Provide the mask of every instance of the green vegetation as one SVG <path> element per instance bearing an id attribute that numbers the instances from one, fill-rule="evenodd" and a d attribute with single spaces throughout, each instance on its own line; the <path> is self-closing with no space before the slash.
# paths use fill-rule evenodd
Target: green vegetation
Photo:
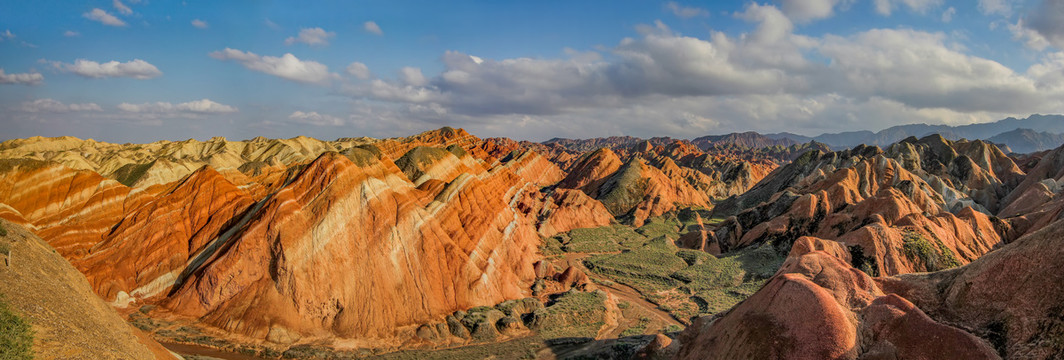
<path id="1" fill-rule="evenodd" d="M 903 249 L 905 254 L 908 259 L 916 264 L 922 264 L 925 270 L 930 272 L 942 270 L 960 266 L 960 264 L 950 249 L 937 239 L 934 239 L 934 245 L 921 235 L 913 231 L 906 231 L 904 237 Z"/>
<path id="2" fill-rule="evenodd" d="M 546 308 L 535 312 L 533 325 L 544 338 L 582 337 L 594 338 L 601 327 L 605 324 L 604 317 L 607 310 L 605 304 L 607 296 L 603 291 L 585 292 L 570 290 L 557 298 L 553 304 Z"/>
<path id="3" fill-rule="evenodd" d="M 625 337 L 630 336 L 641 335 L 645 333 L 649 324 L 650 324 L 651 320 L 649 317 L 644 316 L 639 318 L 639 322 L 635 325 L 624 330 L 620 335 L 620 337 Z"/>
<path id="4" fill-rule="evenodd" d="M 420 146 L 412 149 L 394 162 L 411 181 L 416 181 L 430 165 L 448 156 L 453 156 L 453 154 L 442 148 Z"/>
<path id="5" fill-rule="evenodd" d="M 154 160 L 153 162 L 142 164 L 127 164 L 115 171 L 114 175 L 113 175 L 118 182 L 126 186 L 131 186 L 142 177 L 146 174 L 146 172 L 155 164 Z"/>
<path id="6" fill-rule="evenodd" d="M 0 295 L 0 360 L 27 360 L 33 358 L 32 343 L 33 334 L 30 325 L 16 314 L 9 308 L 5 299 Z"/>
<path id="7" fill-rule="evenodd" d="M 0 223 L 0 237 L 7 236 L 8 232 L 6 228 L 4 227 L 2 223 Z"/>
<path id="8" fill-rule="evenodd" d="M 641 161 L 631 161 L 623 167 L 614 175 L 604 183 L 600 189 L 598 198 L 612 215 L 618 216 L 626 214 L 640 202 L 641 202 L 649 185 L 649 179 L 642 176 L 643 166 L 647 166 Z"/>
<path id="9" fill-rule="evenodd" d="M 696 219 L 692 211 L 686 210 L 649 219 L 644 226 L 636 229 L 620 225 L 576 230 L 545 239 L 544 254 L 557 255 L 569 252 L 594 254 L 584 260 L 584 265 L 593 273 L 633 288 L 661 309 L 681 319 L 717 313 L 725 311 L 754 293 L 777 271 L 785 257 L 770 245 L 740 250 L 719 258 L 702 251 L 677 248 L 674 241 Z"/>

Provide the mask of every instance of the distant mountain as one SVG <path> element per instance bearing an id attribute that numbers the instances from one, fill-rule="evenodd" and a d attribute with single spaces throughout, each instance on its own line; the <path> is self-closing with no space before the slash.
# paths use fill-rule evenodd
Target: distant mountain
<path id="1" fill-rule="evenodd" d="M 765 137 L 776 140 L 783 139 L 790 139 L 800 143 L 807 143 L 813 141 L 813 137 L 804 136 L 787 132 L 776 133 L 764 134 Z"/>
<path id="2" fill-rule="evenodd" d="M 769 134 L 764 137 L 776 139 L 786 138 L 800 142 L 807 142 L 811 139 L 836 148 L 848 148 L 863 144 L 869 145 L 886 146 L 911 136 L 919 138 L 936 133 L 949 140 L 968 139 L 982 139 L 1005 145 L 1018 153 L 1046 150 L 1060 145 L 1060 141 L 1054 139 L 1064 134 L 1064 115 L 1042 115 L 1034 114 L 1025 119 L 1007 118 L 996 122 L 958 126 L 918 124 L 901 125 L 888 128 L 878 132 L 866 131 L 858 131 L 824 134 L 811 138 L 797 134 L 785 133 Z M 1020 129 L 1027 129 L 1029 133 L 1019 133 L 1003 136 Z"/>
<path id="3" fill-rule="evenodd" d="M 711 148 L 728 147 L 732 147 L 747 148 L 751 149 L 778 146 L 787 147 L 800 143 L 794 139 L 783 137 L 775 139 L 751 131 L 742 133 L 733 133 L 725 135 L 715 135 L 705 136 L 693 139 L 692 142 L 702 150 L 706 150 Z"/>
<path id="4" fill-rule="evenodd" d="M 648 139 L 644 139 L 630 136 L 613 136 L 607 137 L 583 139 L 553 138 L 541 143 L 548 146 L 555 145 L 561 146 L 570 151 L 581 152 L 593 151 L 602 148 L 609 148 L 615 150 L 619 148 L 626 147 L 647 141 L 656 146 L 661 145 L 666 145 L 673 142 L 673 139 L 666 137 L 656 137 Z"/>
<path id="5" fill-rule="evenodd" d="M 1061 146 L 1064 142 L 1064 134 L 1057 134 L 1046 132 L 1039 132 L 1029 129 L 1017 129 L 1012 131 L 999 134 L 988 139 L 989 142 L 1004 144 L 1008 145 L 1012 152 L 1021 153 L 1028 153 L 1052 149 Z"/>

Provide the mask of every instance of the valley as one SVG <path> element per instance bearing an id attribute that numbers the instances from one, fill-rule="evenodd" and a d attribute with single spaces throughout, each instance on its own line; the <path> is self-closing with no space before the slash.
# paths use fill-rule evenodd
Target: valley
<path id="1" fill-rule="evenodd" d="M 919 356 L 928 349 L 958 357 L 992 358 L 1026 354 L 1039 359 L 1059 355 L 1060 320 L 1051 314 L 1061 305 L 1053 276 L 1035 267 L 1050 267 L 1064 210 L 1060 182 L 1064 180 L 1064 147 L 1030 154 L 1009 154 L 982 140 L 950 140 L 938 135 L 907 138 L 884 147 L 862 145 L 835 151 L 816 143 L 781 143 L 752 133 L 695 140 L 612 138 L 535 143 L 476 137 L 461 129 L 443 128 L 403 138 L 263 139 L 111 144 L 73 138 L 33 138 L 0 142 L 0 220 L 21 238 L 34 237 L 74 270 L 94 296 L 163 359 L 171 352 L 192 359 L 363 358 L 701 358 L 772 357 L 797 354 L 819 357 Z M 28 251 L 7 246 L 3 275 Z M 1026 281 L 1006 286 L 997 283 L 1003 272 Z M 1008 266 L 1026 257 L 1046 257 L 1042 262 Z M 1024 293 L 1025 302 L 1005 301 L 1005 293 Z M 921 335 L 931 331 L 938 340 L 921 346 Z"/>

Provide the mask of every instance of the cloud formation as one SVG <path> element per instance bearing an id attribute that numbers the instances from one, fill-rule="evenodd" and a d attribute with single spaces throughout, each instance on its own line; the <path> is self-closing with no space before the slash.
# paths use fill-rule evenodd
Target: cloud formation
<path id="1" fill-rule="evenodd" d="M 793 21 L 803 23 L 833 17 L 836 7 L 847 7 L 855 0 L 778 0 L 781 5 L 781 9 L 784 14 Z"/>
<path id="2" fill-rule="evenodd" d="M 882 15 L 888 16 L 892 14 L 893 10 L 899 6 L 899 4 L 904 5 L 911 11 L 922 14 L 926 14 L 931 9 L 941 6 L 944 0 L 874 0 L 875 11 Z"/>
<path id="3" fill-rule="evenodd" d="M 328 32 L 319 27 L 314 28 L 305 28 L 301 29 L 297 37 L 288 37 L 285 41 L 285 45 L 291 45 L 297 43 L 302 43 L 313 46 L 323 46 L 328 45 L 329 39 L 335 36 L 335 32 Z"/>
<path id="4" fill-rule="evenodd" d="M 143 80 L 155 78 L 163 74 L 157 67 L 141 59 L 136 59 L 126 62 L 111 61 L 103 63 L 82 59 L 78 59 L 72 64 L 57 62 L 49 62 L 52 66 L 61 71 L 71 73 L 81 76 L 91 78 L 125 77 Z"/>
<path id="5" fill-rule="evenodd" d="M 215 114 L 236 113 L 238 109 L 231 106 L 218 103 L 208 99 L 203 99 L 183 103 L 175 104 L 167 102 L 161 102 L 137 104 L 121 103 L 116 107 L 123 112 L 132 113 L 172 116 L 185 116 Z"/>
<path id="6" fill-rule="evenodd" d="M 1064 50 L 1064 1 L 1056 0 L 1043 0 L 1031 13 L 1027 20 L 1026 24 L 1021 25 L 1035 32 L 1047 42 L 1056 48 Z"/>
<path id="7" fill-rule="evenodd" d="M 383 32 L 381 28 L 373 21 L 368 21 L 363 24 L 363 29 L 368 32 L 377 35 L 383 35 Z"/>
<path id="8" fill-rule="evenodd" d="M 34 72 L 32 73 L 14 73 L 10 74 L 6 73 L 3 68 L 0 68 L 0 84 L 37 85 L 42 83 L 44 78 L 42 74 Z"/>
<path id="9" fill-rule="evenodd" d="M 338 117 L 330 115 L 322 114 L 312 111 L 310 112 L 296 111 L 289 115 L 288 119 L 297 123 L 321 126 L 340 126 L 345 124 L 344 120 Z"/>
<path id="10" fill-rule="evenodd" d="M 66 37 L 76 37 L 80 36 L 80 33 L 75 31 L 69 30 L 68 30 L 63 33 L 63 35 Z"/>
<path id="11" fill-rule="evenodd" d="M 104 10 L 97 8 L 95 8 L 90 11 L 83 14 L 82 16 L 88 19 L 99 22 L 105 25 L 119 27 L 124 27 L 128 25 L 125 22 L 115 16 L 108 13 Z"/>
<path id="12" fill-rule="evenodd" d="M 191 25 L 197 28 L 202 29 L 207 29 L 210 25 L 205 21 L 199 19 L 195 19 L 191 21 Z"/>
<path id="13" fill-rule="evenodd" d="M 707 16 L 710 14 L 706 10 L 701 8 L 695 7 L 691 7 L 683 6 L 674 1 L 671 1 L 666 3 L 665 7 L 675 15 L 675 16 L 686 19 L 701 16 Z"/>
<path id="14" fill-rule="evenodd" d="M 368 79 L 372 76 L 368 67 L 364 64 L 360 62 L 353 62 L 346 68 L 346 72 L 351 75 L 358 79 L 364 80 Z"/>
<path id="15" fill-rule="evenodd" d="M 250 52 L 245 52 L 236 49 L 226 48 L 226 49 L 209 53 L 212 58 L 225 61 L 232 60 L 251 70 L 258 71 L 285 79 L 302 83 L 322 85 L 328 84 L 335 75 L 330 73 L 327 66 L 314 61 L 303 61 L 288 52 L 280 57 L 263 56 Z"/>
<path id="16" fill-rule="evenodd" d="M 857 128 L 870 129 L 912 122 L 947 123 L 957 124 L 991 120 L 1019 113 L 1060 111 L 1064 106 L 1064 55 L 1051 56 L 1022 74 L 991 60 L 969 54 L 946 34 L 906 29 L 873 29 L 846 36 L 827 35 L 812 37 L 795 34 L 791 17 L 775 6 L 752 3 L 734 16 L 755 24 L 753 31 L 733 36 L 714 31 L 706 40 L 674 33 L 663 24 L 640 27 L 641 37 L 624 39 L 608 50 L 610 57 L 572 52 L 569 59 L 516 58 L 495 60 L 449 50 L 441 58 L 445 70 L 430 78 L 414 67 L 403 68 L 396 80 L 376 79 L 344 85 L 341 91 L 359 100 L 400 114 L 396 117 L 431 124 L 461 123 L 489 135 L 526 134 L 530 136 L 600 136 L 614 134 L 695 134 L 741 130 L 818 132 Z"/>
<path id="17" fill-rule="evenodd" d="M 132 9 L 121 2 L 121 0 L 113 0 L 113 7 L 121 14 L 125 15 L 129 15 L 133 14 L 133 13 Z"/>
<path id="18" fill-rule="evenodd" d="M 102 108 L 98 105 L 94 103 L 70 104 L 66 104 L 53 99 L 47 98 L 45 99 L 39 99 L 32 101 L 23 102 L 20 107 L 20 110 L 24 112 L 35 113 L 61 113 L 85 111 L 102 111 Z"/>

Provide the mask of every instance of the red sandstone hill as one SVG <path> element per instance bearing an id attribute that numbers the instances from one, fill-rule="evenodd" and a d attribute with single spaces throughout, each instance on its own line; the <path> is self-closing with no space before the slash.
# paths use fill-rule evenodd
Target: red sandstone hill
<path id="1" fill-rule="evenodd" d="M 85 170 L 75 170 L 52 160 L 56 155 L 38 151 L 33 141 L 5 142 L 8 155 L 30 147 L 25 157 L 44 160 L 4 160 L 0 169 L 0 216 L 37 229 L 86 275 L 95 292 L 118 308 L 159 303 L 170 315 L 191 319 L 252 338 L 286 342 L 303 337 L 331 337 L 393 342 L 397 328 L 437 321 L 454 311 L 530 296 L 533 278 L 532 264 L 539 259 L 540 238 L 575 228 L 607 225 L 614 219 L 602 204 L 578 191 L 552 188 L 565 175 L 551 161 L 534 152 L 515 149 L 497 158 L 486 150 L 492 147 L 461 130 L 447 128 L 408 138 L 388 139 L 342 139 L 332 143 L 298 138 L 305 151 L 290 152 L 287 143 L 260 139 L 234 143 L 215 138 L 207 143 L 152 143 L 161 156 L 211 162 L 221 156 L 230 157 L 223 172 L 208 164 L 172 182 L 140 188 Z M 141 151 L 100 144 L 104 152 L 113 155 Z M 94 142 L 76 146 L 40 138 L 50 147 L 93 148 Z M 241 148 L 240 156 L 230 156 L 233 147 Z M 275 161 L 284 153 L 289 163 Z"/>

